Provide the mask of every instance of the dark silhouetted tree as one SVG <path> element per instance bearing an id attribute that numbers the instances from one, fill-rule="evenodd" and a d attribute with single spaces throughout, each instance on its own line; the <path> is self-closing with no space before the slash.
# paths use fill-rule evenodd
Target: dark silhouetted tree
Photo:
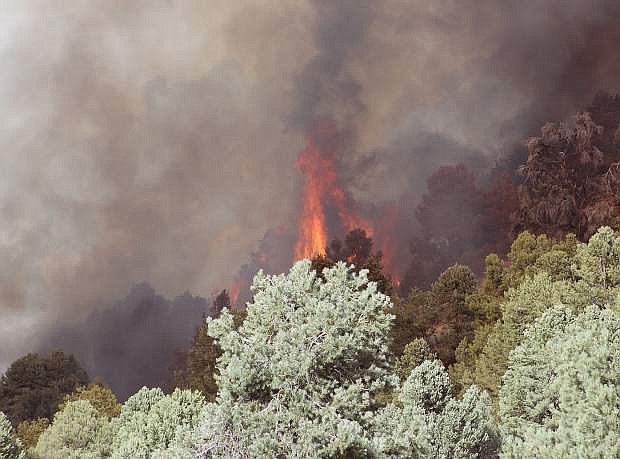
<path id="1" fill-rule="evenodd" d="M 66 354 L 58 350 L 45 357 L 34 354 L 29 354 L 13 362 L 0 380 L 0 408 L 16 427 L 22 421 L 43 418 L 51 419 L 63 397 L 90 382 L 86 372 L 72 354 Z"/>
<path id="2" fill-rule="evenodd" d="M 460 261 L 465 253 L 481 246 L 484 241 L 481 218 L 483 207 L 483 196 L 476 186 L 474 175 L 463 164 L 454 166 L 443 166 L 430 176 L 427 183 L 427 190 L 416 210 L 416 217 L 420 226 L 420 235 L 411 242 L 412 263 L 403 280 L 403 286 L 408 289 L 413 287 L 428 288 L 431 282 L 447 267 Z M 481 262 L 486 253 L 479 256 Z"/>
<path id="3" fill-rule="evenodd" d="M 346 234 L 344 243 L 338 239 L 334 239 L 326 250 L 326 255 L 319 255 L 311 260 L 313 269 L 321 276 L 324 268 L 333 267 L 339 260 L 355 266 L 358 273 L 360 269 L 367 269 L 369 280 L 377 283 L 378 289 L 383 293 L 389 295 L 393 294 L 393 286 L 390 278 L 384 274 L 382 261 L 383 255 L 381 251 L 373 252 L 373 242 L 372 238 L 368 236 L 365 230 L 357 228 L 352 230 Z"/>

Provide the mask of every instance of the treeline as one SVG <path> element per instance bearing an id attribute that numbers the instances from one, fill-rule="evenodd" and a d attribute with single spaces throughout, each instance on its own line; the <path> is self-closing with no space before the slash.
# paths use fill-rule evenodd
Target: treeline
<path id="1" fill-rule="evenodd" d="M 477 180 L 473 173 L 462 165 L 440 167 L 428 180 L 427 189 L 415 211 L 419 232 L 411 243 L 411 264 L 401 283 L 401 294 L 407 294 L 412 287 L 427 289 L 445 268 L 457 263 L 469 266 L 478 274 L 482 273 L 484 257 L 490 253 L 505 255 L 515 237 L 524 230 L 557 238 L 573 233 L 580 241 L 585 241 L 601 226 L 618 228 L 620 224 L 620 96 L 599 92 L 585 111 L 562 123 L 545 123 L 538 136 L 529 139 L 500 160 L 490 172 Z"/>
<path id="2" fill-rule="evenodd" d="M 178 380 L 183 385 L 167 395 L 160 389 L 142 389 L 120 406 L 112 392 L 100 383 L 91 384 L 73 357 L 57 352 L 45 357 L 30 355 L 16 361 L 0 382 L 0 403 L 8 418 L 1 417 L 0 450 L 5 457 L 59 458 L 210 457 L 508 457 L 617 457 L 620 447 L 620 235 L 604 226 L 584 244 L 571 235 L 559 240 L 524 232 L 514 241 L 506 260 L 494 255 L 487 257 L 485 275 L 479 284 L 470 269 L 456 265 L 445 271 L 427 292 L 414 290 L 408 298 L 393 302 L 368 276 L 369 272 L 335 262 L 317 274 L 309 260 L 296 263 L 288 274 L 269 276 L 259 272 L 253 282 L 254 298 L 243 314 L 231 314 L 226 307 L 199 329 Z"/>

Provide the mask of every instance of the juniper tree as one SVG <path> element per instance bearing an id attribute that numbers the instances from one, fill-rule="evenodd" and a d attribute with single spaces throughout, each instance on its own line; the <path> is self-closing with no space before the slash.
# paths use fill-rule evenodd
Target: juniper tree
<path id="1" fill-rule="evenodd" d="M 151 389 L 143 388 L 137 393 L 129 398 L 122 408 L 120 416 L 112 421 L 112 427 L 115 434 L 112 451 L 112 458 L 119 459 L 163 457 L 175 457 L 173 454 L 189 456 L 193 455 L 193 450 L 186 449 L 186 438 L 194 428 L 201 417 L 205 404 L 204 397 L 197 391 L 176 389 L 171 395 L 164 395 L 160 389 Z"/>
<path id="2" fill-rule="evenodd" d="M 589 458 L 615 458 L 620 450 L 620 332 L 620 318 L 612 311 L 593 306 L 578 314 L 563 306 L 558 306 L 542 315 L 525 333 L 523 341 L 510 355 L 500 394 L 499 405 L 504 442 L 502 455 L 506 458 L 541 457 Z"/>
<path id="3" fill-rule="evenodd" d="M 247 306 L 247 316 L 243 324 L 236 330 L 232 315 L 227 311 L 209 324 L 209 333 L 217 340 L 223 354 L 218 360 L 218 392 L 217 403 L 209 407 L 203 434 L 205 439 L 202 449 L 204 455 L 221 456 L 235 450 L 239 456 L 330 457 L 349 454 L 366 454 L 369 446 L 370 413 L 378 408 L 374 396 L 397 381 L 389 372 L 389 344 L 388 335 L 392 319 L 390 298 L 377 291 L 375 282 L 369 282 L 365 270 L 356 273 L 342 262 L 323 270 L 321 278 L 312 270 L 310 261 L 305 260 L 295 264 L 287 275 L 268 276 L 260 272 L 253 278 L 254 300 Z"/>

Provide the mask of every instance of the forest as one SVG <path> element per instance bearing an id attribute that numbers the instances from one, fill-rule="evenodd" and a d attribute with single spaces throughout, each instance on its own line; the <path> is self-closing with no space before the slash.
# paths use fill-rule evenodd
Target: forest
<path id="1" fill-rule="evenodd" d="M 428 178 L 426 190 L 414 212 L 420 229 L 411 239 L 409 252 L 396 254 L 409 266 L 401 280 L 384 270 L 385 255 L 363 227 L 352 229 L 309 258 L 298 260 L 283 273 L 254 272 L 248 304 L 239 306 L 225 289 L 208 305 L 199 302 L 205 316 L 185 325 L 191 345 L 156 360 L 158 384 L 117 395 L 100 375 L 90 375 L 76 356 L 60 349 L 47 353 L 29 353 L 14 361 L 0 379 L 0 457 L 8 459 L 189 458 L 617 458 L 620 454 L 620 105 L 620 96 L 599 92 L 589 106 L 568 120 L 544 124 L 536 137 L 529 138 L 502 159 L 483 177 L 476 177 L 465 164 L 443 165 Z M 148 310 L 121 319 L 148 323 Z M 174 302 L 181 309 L 195 302 L 190 296 Z M 114 319 L 92 318 L 113 325 Z"/>

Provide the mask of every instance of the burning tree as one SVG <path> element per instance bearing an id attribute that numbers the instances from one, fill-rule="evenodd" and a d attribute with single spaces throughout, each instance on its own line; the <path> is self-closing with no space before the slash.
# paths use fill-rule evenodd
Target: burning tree
<path id="1" fill-rule="evenodd" d="M 295 260 L 311 258 L 317 255 L 325 255 L 325 251 L 329 241 L 329 212 L 333 213 L 338 225 L 349 231 L 358 228 L 364 229 L 368 235 L 373 235 L 372 227 L 369 222 L 359 216 L 355 210 L 355 204 L 345 191 L 342 185 L 338 167 L 337 154 L 341 146 L 341 137 L 333 122 L 327 121 L 318 122 L 309 132 L 307 138 L 308 145 L 298 158 L 297 164 L 305 179 L 303 198 L 303 209 L 299 224 L 299 235 L 295 248 Z"/>

